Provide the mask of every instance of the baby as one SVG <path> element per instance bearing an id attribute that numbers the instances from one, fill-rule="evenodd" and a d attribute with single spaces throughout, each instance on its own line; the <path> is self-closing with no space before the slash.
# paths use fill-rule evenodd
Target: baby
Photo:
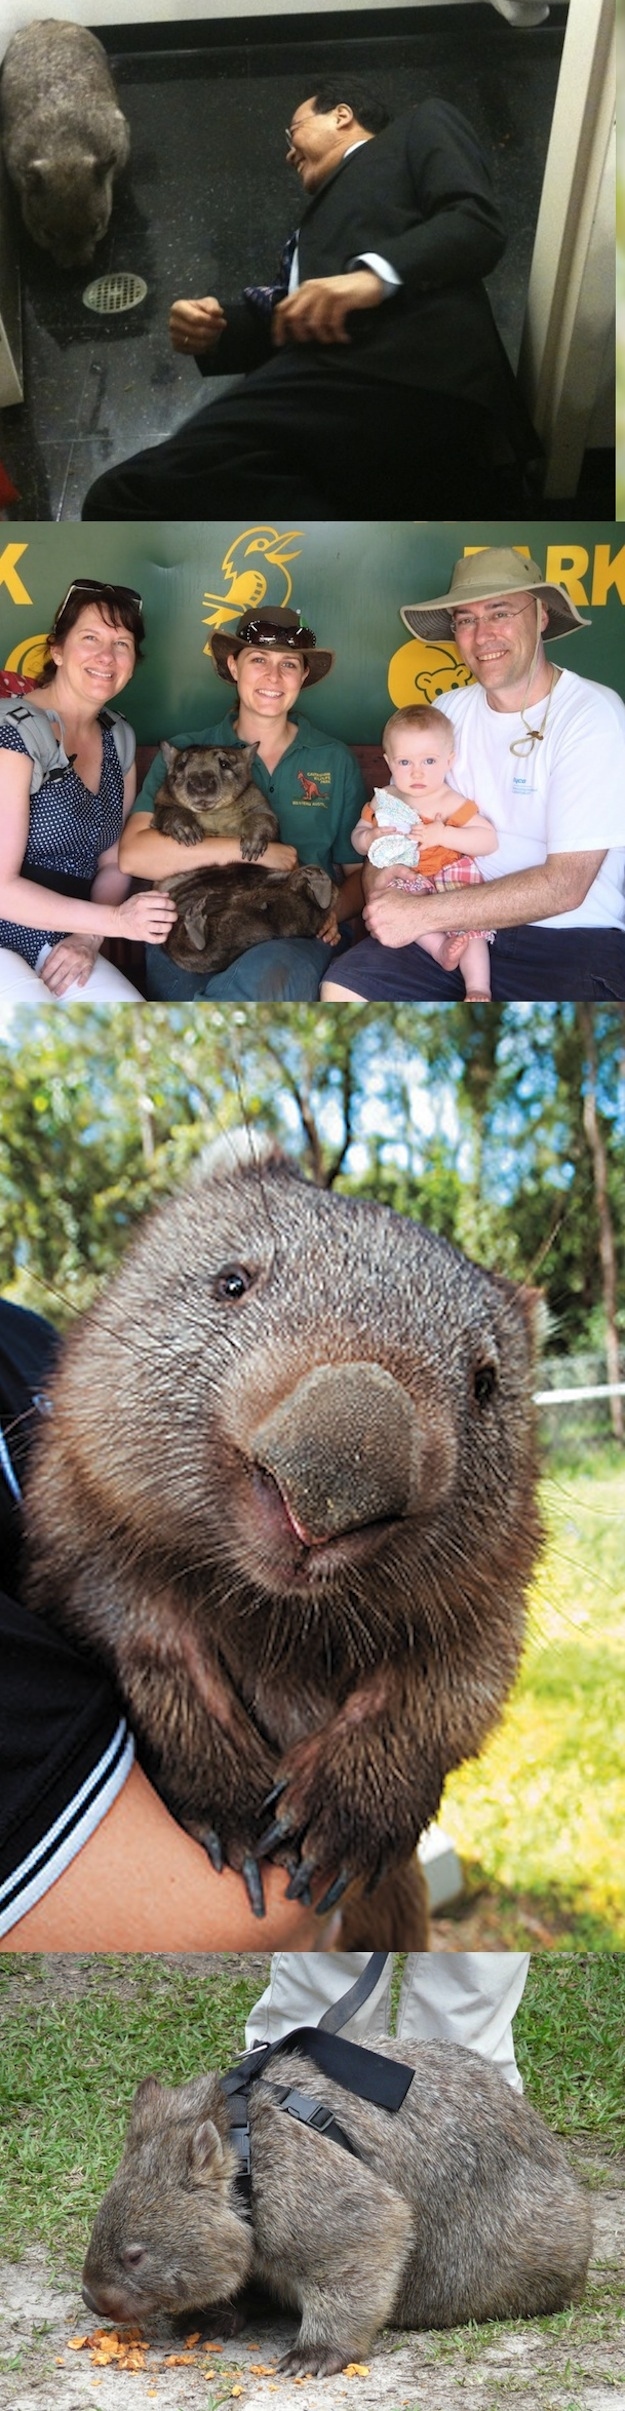
<path id="1" fill-rule="evenodd" d="M 454 733 L 451 721 L 437 707 L 412 705 L 391 715 L 383 730 L 382 743 L 392 778 L 389 788 L 375 789 L 373 802 L 366 805 L 352 839 L 357 851 L 366 854 L 374 867 L 404 866 L 411 875 L 393 878 L 389 884 L 418 893 L 433 893 L 457 884 L 482 883 L 476 857 L 497 850 L 497 836 L 492 823 L 446 782 L 454 750 Z M 489 945 L 493 932 L 462 932 L 462 952 L 457 954 L 460 933 L 451 937 L 454 959 L 461 971 L 468 1001 L 491 1001 Z M 420 936 L 418 943 L 443 962 L 451 933 L 440 931 Z"/>

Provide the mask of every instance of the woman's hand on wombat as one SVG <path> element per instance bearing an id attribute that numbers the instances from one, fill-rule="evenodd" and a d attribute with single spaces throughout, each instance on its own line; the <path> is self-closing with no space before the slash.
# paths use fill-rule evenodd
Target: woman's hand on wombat
<path id="1" fill-rule="evenodd" d="M 263 855 L 263 867 L 281 871 L 287 873 L 297 867 L 298 861 L 297 851 L 293 846 L 276 840 L 269 843 L 266 848 Z"/>
<path id="2" fill-rule="evenodd" d="M 164 943 L 176 918 L 176 905 L 168 893 L 150 890 L 132 895 L 119 905 L 111 908 L 112 934 L 156 944 Z"/>

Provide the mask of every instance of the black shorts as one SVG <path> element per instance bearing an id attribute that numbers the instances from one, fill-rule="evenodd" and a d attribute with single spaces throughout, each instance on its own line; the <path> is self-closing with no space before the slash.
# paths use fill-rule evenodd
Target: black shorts
<path id="1" fill-rule="evenodd" d="M 528 925 L 498 932 L 490 950 L 493 1001 L 625 1001 L 625 930 L 592 928 L 565 931 Z M 462 1001 L 466 992 L 460 972 L 448 973 L 417 942 L 394 950 L 369 937 L 332 964 L 331 980 L 369 1001 Z"/>

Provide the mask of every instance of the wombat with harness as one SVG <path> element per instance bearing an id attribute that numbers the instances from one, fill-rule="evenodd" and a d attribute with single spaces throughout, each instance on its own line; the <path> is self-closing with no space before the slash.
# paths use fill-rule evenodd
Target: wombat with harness
<path id="1" fill-rule="evenodd" d="M 212 2312 L 210 2332 L 232 2333 L 242 2323 L 244 2287 L 254 2281 L 301 2315 L 297 2341 L 279 2365 L 284 2371 L 331 2375 L 365 2353 L 381 2326 L 434 2328 L 555 2313 L 582 2295 L 591 2244 L 591 2213 L 559 2143 L 493 2065 L 461 2047 L 433 2042 L 402 2044 L 382 2037 L 373 2052 L 315 2029 L 303 2029 L 250 2053 L 225 2078 L 209 2073 L 173 2089 L 148 2076 L 137 2089 L 121 2164 L 96 2217 L 84 2267 L 84 2298 L 89 2308 L 115 2320 L 151 2322 Z"/>

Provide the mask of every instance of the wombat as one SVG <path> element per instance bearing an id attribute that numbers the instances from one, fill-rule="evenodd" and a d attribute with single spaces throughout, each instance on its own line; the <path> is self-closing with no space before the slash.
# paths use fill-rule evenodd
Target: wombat
<path id="1" fill-rule="evenodd" d="M 225 969 L 247 949 L 267 940 L 317 935 L 337 894 L 329 875 L 319 867 L 299 865 L 289 872 L 231 863 L 178 874 L 158 883 L 175 899 L 178 917 L 165 942 L 165 952 L 182 968 L 212 975 Z"/>
<path id="2" fill-rule="evenodd" d="M 591 2244 L 590 2210 L 557 2140 L 494 2066 L 458 2046 L 429 2042 L 405 2044 L 381 2037 L 375 2051 L 415 2068 L 412 2082 L 396 2114 L 357 2098 L 315 2066 L 304 2050 L 279 2053 L 250 2087 L 251 2209 L 248 2218 L 237 2177 L 241 2164 L 231 2144 L 227 2101 L 218 2074 L 207 2074 L 173 2089 L 148 2076 L 136 2091 L 123 2159 L 97 2215 L 84 2266 L 84 2298 L 89 2308 L 118 2321 L 160 2322 L 163 2312 L 197 2316 L 211 2305 L 217 2333 L 226 2308 L 250 2280 L 302 2314 L 298 2338 L 280 2368 L 330 2375 L 367 2351 L 382 2325 L 425 2328 L 555 2313 L 582 2295 Z M 327 2106 L 361 2157 L 286 2114 L 272 2098 L 272 2086 L 294 2087 Z"/>
<path id="3" fill-rule="evenodd" d="M 167 765 L 167 776 L 155 799 L 153 810 L 154 828 L 188 847 L 197 844 L 203 836 L 238 836 L 244 862 L 255 862 L 279 832 L 278 818 L 250 776 L 259 743 L 236 747 L 194 745 L 179 749 L 164 740 L 161 749 Z"/>
<path id="4" fill-rule="evenodd" d="M 500 1713 L 517 1669 L 524 1630 L 524 1596 L 538 1549 L 532 1387 L 532 1300 L 520 1288 L 475 1266 L 437 1234 L 375 1203 L 324 1193 L 279 1156 L 241 1163 L 232 1150 L 147 1221 L 116 1276 L 66 1340 L 52 1386 L 54 1413 L 42 1422 L 27 1482 L 30 1604 L 107 1663 L 126 1700 L 145 1765 L 180 1821 L 243 1874 L 260 1909 L 258 1857 L 271 1854 L 293 1870 L 289 1894 L 303 1895 L 313 1873 L 338 1896 L 356 1876 L 372 1887 L 406 1862 L 437 1809 L 447 1772 L 478 1751 Z M 421 1946 L 421 1915 L 412 1931 L 403 1895 L 397 1927 L 380 1931 L 380 1946 Z M 374 1946 L 376 1901 L 368 1901 L 361 1932 L 349 1930 L 349 1948 Z M 267 1831 L 267 1794 L 278 1807 Z"/>
<path id="5" fill-rule="evenodd" d="M 16 33 L 8 46 L 3 64 L 0 90 L 4 154 L 8 173 L 18 192 L 25 224 L 36 243 L 51 252 L 58 266 L 69 269 L 89 261 L 110 220 L 114 179 L 129 159 L 130 130 L 118 104 L 103 45 L 89 30 L 65 20 L 39 19 Z"/>

